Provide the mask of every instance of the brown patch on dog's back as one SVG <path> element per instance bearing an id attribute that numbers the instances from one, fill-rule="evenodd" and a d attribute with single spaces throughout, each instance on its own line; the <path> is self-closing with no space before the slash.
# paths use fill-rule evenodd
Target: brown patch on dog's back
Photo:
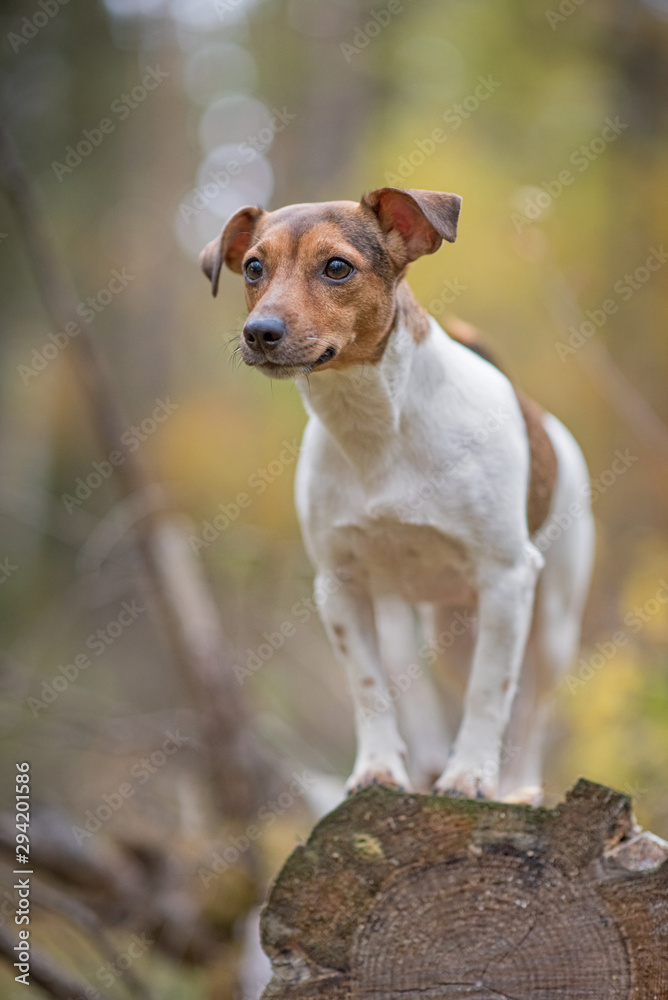
<path id="1" fill-rule="evenodd" d="M 511 381 L 526 425 L 530 454 L 530 475 L 527 502 L 527 516 L 529 532 L 532 536 L 545 521 L 548 515 L 557 474 L 557 460 L 552 443 L 543 424 L 544 410 Z M 475 327 L 453 316 L 443 326 L 451 338 L 473 351 L 503 372 L 503 369 L 479 332 Z"/>
<path id="2" fill-rule="evenodd" d="M 546 520 L 549 513 L 557 472 L 557 460 L 552 443 L 545 429 L 543 422 L 544 410 L 533 400 L 522 392 L 518 387 L 514 386 L 515 391 L 526 425 L 530 451 L 530 476 L 527 506 L 527 514 L 530 535 L 536 532 Z"/>

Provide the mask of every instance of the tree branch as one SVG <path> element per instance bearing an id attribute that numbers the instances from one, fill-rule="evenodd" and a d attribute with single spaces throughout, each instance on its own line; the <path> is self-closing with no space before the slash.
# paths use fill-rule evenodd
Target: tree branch
<path id="1" fill-rule="evenodd" d="M 242 821 L 252 815 L 275 780 L 275 769 L 250 728 L 250 710 L 229 668 L 231 653 L 222 630 L 217 608 L 203 575 L 187 544 L 182 526 L 155 508 L 136 522 L 137 542 L 149 582 L 160 609 L 166 636 L 201 713 L 217 803 L 222 813 Z M 76 307 L 79 301 L 72 279 L 55 250 L 39 198 L 9 133 L 0 125 L 0 179 L 19 222 L 34 275 L 50 319 L 59 330 L 77 321 Z M 70 351 L 88 399 L 100 443 L 106 454 L 119 448 L 121 436 L 129 425 L 120 406 L 111 374 L 88 331 L 84 329 L 70 342 Z M 114 468 L 122 495 L 129 498 L 140 497 L 153 485 L 140 453 L 127 451 L 124 462 Z"/>

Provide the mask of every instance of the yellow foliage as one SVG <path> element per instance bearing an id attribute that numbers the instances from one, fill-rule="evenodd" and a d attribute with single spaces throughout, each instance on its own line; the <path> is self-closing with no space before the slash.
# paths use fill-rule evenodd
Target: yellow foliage
<path id="1" fill-rule="evenodd" d="M 668 540 L 663 534 L 655 533 L 641 542 L 634 553 L 634 559 L 620 596 L 620 602 L 623 608 L 635 616 L 635 620 L 642 625 L 642 635 L 645 640 L 668 644 Z"/>

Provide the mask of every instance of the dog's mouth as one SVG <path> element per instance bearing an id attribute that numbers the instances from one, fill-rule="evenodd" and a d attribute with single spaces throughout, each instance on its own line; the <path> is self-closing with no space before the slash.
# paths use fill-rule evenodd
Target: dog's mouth
<path id="1" fill-rule="evenodd" d="M 336 356 L 336 349 L 330 345 L 313 364 L 312 367 L 315 368 L 326 363 L 331 360 Z"/>
<path id="2" fill-rule="evenodd" d="M 288 379 L 308 375 L 313 371 L 331 361 L 337 354 L 336 348 L 329 345 L 315 361 L 309 362 L 298 362 L 288 361 L 282 362 L 272 361 L 266 358 L 259 360 L 246 361 L 251 367 L 255 367 L 266 376 L 275 379 Z"/>

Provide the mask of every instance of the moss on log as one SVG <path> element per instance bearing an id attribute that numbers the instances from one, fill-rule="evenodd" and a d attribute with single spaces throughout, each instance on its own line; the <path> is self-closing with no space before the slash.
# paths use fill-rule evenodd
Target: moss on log
<path id="1" fill-rule="evenodd" d="M 401 793 L 383 788 L 370 788 L 349 799 L 317 825 L 307 843 L 294 851 L 276 880 L 262 918 L 263 945 L 272 962 L 273 976 L 263 1000 L 349 1000 L 438 1000 L 668 1000 L 668 845 L 634 827 L 630 798 L 604 787 L 581 780 L 559 807 L 549 809 Z"/>

